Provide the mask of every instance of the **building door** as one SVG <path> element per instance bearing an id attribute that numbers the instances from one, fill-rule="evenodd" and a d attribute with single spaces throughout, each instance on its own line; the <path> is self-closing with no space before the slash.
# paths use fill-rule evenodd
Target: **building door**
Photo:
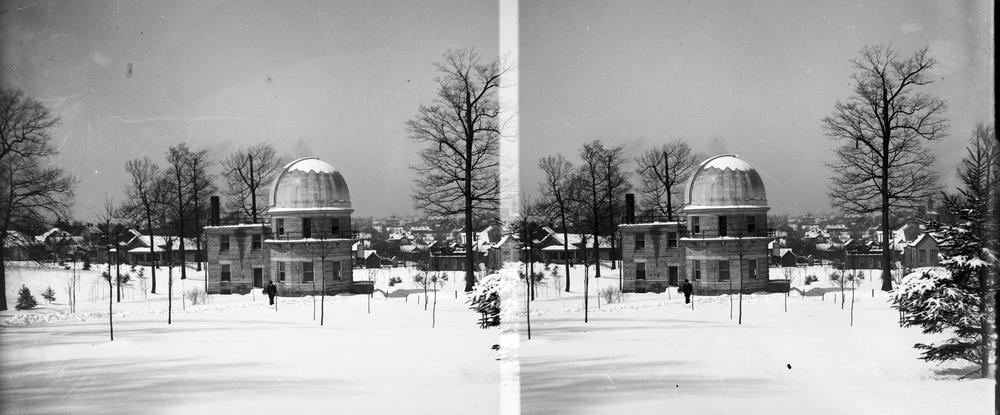
<path id="1" fill-rule="evenodd" d="M 263 268 L 253 268 L 253 286 L 257 288 L 263 288 Z"/>
<path id="2" fill-rule="evenodd" d="M 668 285 L 673 286 L 678 286 L 679 271 L 677 266 L 669 266 L 668 269 L 669 274 L 668 277 Z"/>

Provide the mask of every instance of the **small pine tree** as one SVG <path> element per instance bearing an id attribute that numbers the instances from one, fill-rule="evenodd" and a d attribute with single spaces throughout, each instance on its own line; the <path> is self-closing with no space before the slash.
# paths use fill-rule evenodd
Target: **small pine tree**
<path id="1" fill-rule="evenodd" d="M 17 303 L 15 308 L 18 310 L 29 310 L 35 308 L 37 305 L 37 301 L 33 296 L 30 291 L 26 286 L 22 285 L 22 288 L 19 290 L 18 295 Z"/>
<path id="2" fill-rule="evenodd" d="M 50 285 L 46 290 L 41 293 L 42 297 L 50 304 L 56 299 L 55 296 L 55 292 Z"/>
<path id="3" fill-rule="evenodd" d="M 481 314 L 479 321 L 480 327 L 484 329 L 491 327 L 495 327 L 500 325 L 500 321 L 501 301 L 499 293 L 500 285 L 501 280 L 499 274 L 492 274 L 480 280 L 474 287 L 469 297 L 470 308 Z"/>

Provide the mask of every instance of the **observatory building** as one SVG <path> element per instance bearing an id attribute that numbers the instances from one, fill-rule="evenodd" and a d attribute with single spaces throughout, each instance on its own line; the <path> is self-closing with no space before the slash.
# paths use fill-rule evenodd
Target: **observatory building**
<path id="1" fill-rule="evenodd" d="M 719 155 L 703 161 L 692 174 L 685 190 L 685 205 L 683 209 L 683 220 L 674 221 L 642 220 L 621 225 L 624 290 L 628 292 L 658 291 L 671 286 L 678 286 L 685 278 L 691 281 L 697 293 L 749 292 L 762 291 L 767 286 L 769 253 L 767 248 L 771 233 L 768 229 L 766 193 L 760 175 L 750 164 L 734 155 Z"/>
<path id="2" fill-rule="evenodd" d="M 359 290 L 360 286 L 353 281 L 352 245 L 355 241 L 351 231 L 351 204 L 348 186 L 342 175 L 329 164 L 316 158 L 301 158 L 290 163 L 277 175 L 272 186 L 265 215 L 266 223 L 218 226 L 217 209 L 213 207 L 213 226 L 206 227 L 208 292 L 213 294 L 244 293 L 263 286 L 266 281 L 274 281 L 281 295 L 307 295 L 324 291 L 328 294 Z"/>

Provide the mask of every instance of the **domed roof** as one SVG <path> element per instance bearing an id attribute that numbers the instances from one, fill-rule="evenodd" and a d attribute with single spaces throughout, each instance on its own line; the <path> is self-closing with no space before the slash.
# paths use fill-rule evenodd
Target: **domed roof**
<path id="1" fill-rule="evenodd" d="M 350 209 L 351 205 L 348 186 L 342 175 L 331 165 L 317 158 L 309 157 L 298 159 L 287 164 L 275 180 L 272 189 L 270 203 L 270 212 L 305 209 L 334 208 Z"/>
<path id="2" fill-rule="evenodd" d="M 760 175 L 750 164 L 734 155 L 719 155 L 708 159 L 701 163 L 689 180 L 685 195 L 687 205 L 684 210 L 691 210 L 709 208 L 726 208 L 767 207 L 765 188 Z"/>

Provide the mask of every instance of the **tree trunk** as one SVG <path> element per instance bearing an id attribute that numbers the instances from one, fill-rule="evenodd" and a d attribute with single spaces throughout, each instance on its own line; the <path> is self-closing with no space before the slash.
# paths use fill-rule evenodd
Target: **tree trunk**
<path id="1" fill-rule="evenodd" d="M 664 162 L 664 184 L 667 200 L 667 214 L 668 222 L 673 222 L 672 201 L 671 190 L 670 185 L 669 162 L 668 155 L 666 151 L 663 152 Z M 654 170 L 655 173 L 655 167 Z"/>
<path id="2" fill-rule="evenodd" d="M 109 271 L 109 323 L 110 341 L 114 341 L 113 318 L 113 297 L 114 285 L 111 281 L 110 270 Z"/>
<path id="3" fill-rule="evenodd" d="M 881 217 L 883 235 L 882 246 L 883 251 L 882 278 L 882 291 L 892 291 L 892 279 L 891 275 L 892 255 L 889 240 L 891 233 L 889 228 L 890 218 L 890 208 L 888 174 L 889 176 L 889 147 L 891 136 L 887 93 L 883 87 L 883 106 L 882 111 L 883 117 L 882 121 L 883 125 L 882 144 L 881 175 L 881 200 L 882 204 L 881 208 L 882 218 Z"/>
<path id="4" fill-rule="evenodd" d="M 473 208 L 472 198 L 470 197 L 472 193 L 471 159 L 472 147 L 472 137 L 466 139 L 466 150 L 465 189 L 466 194 L 464 211 L 466 243 L 466 263 L 465 292 L 472 292 L 475 283 L 475 279 L 474 275 L 476 254 L 472 240 Z"/>
<path id="5" fill-rule="evenodd" d="M 563 254 L 565 265 L 565 292 L 570 292 L 570 261 L 568 247 L 568 234 L 566 226 L 565 209 L 561 201 L 560 204 L 560 212 L 563 234 Z"/>
<path id="6" fill-rule="evenodd" d="M 156 294 L 156 272 L 155 241 L 152 228 L 150 207 L 147 203 L 146 207 L 147 217 L 146 215 L 147 223 L 147 228 L 150 244 L 149 249 L 150 253 L 151 275 L 151 289 L 150 293 Z"/>
<path id="7" fill-rule="evenodd" d="M 6 300 L 5 288 L 6 288 L 5 280 L 6 276 L 6 266 L 4 252 L 5 248 L 5 244 L 2 237 L 0 239 L 0 311 L 4 311 L 8 310 Z"/>
<path id="8" fill-rule="evenodd" d="M 257 223 L 257 214 L 256 191 L 256 186 L 254 176 L 253 156 L 251 153 L 249 156 L 249 182 L 248 187 L 250 191 L 251 203 L 251 215 L 253 223 Z"/>

